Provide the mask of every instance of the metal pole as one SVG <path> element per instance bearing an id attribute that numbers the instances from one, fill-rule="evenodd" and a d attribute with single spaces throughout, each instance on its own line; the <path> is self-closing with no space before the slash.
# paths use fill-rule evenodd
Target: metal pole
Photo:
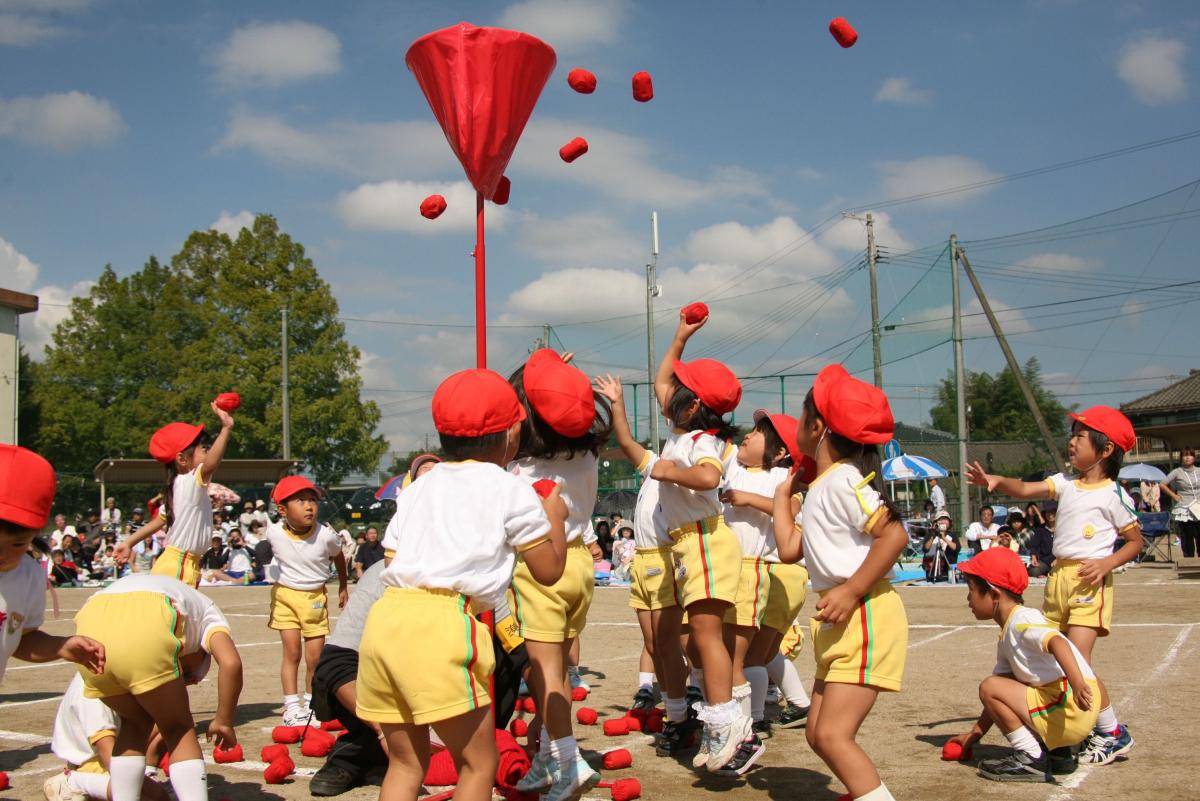
<path id="1" fill-rule="evenodd" d="M 873 214 L 867 212 L 865 216 L 867 237 L 867 258 L 869 273 L 873 355 L 874 381 L 875 387 L 883 388 L 883 379 L 881 353 L 881 336 L 879 314 L 877 279 L 877 251 L 875 239 Z"/>
<path id="2" fill-rule="evenodd" d="M 288 341 L 288 310 L 285 306 L 281 312 L 282 317 L 281 330 L 282 370 L 282 455 L 284 459 L 291 459 L 290 426 L 289 384 Z"/>
<path id="3" fill-rule="evenodd" d="M 656 375 L 654 333 L 654 299 L 659 293 L 656 281 L 656 268 L 659 249 L 657 212 L 651 212 L 652 235 L 651 262 L 646 265 L 646 291 L 647 359 L 648 380 L 650 389 L 649 418 L 649 428 L 652 451 L 658 451 L 660 445 L 658 411 L 655 391 L 655 379 Z"/>
<path id="4" fill-rule="evenodd" d="M 969 488 L 966 477 L 967 453 L 967 437 L 966 394 L 963 349 L 960 290 L 956 256 L 958 249 L 956 235 L 951 234 L 949 241 L 949 252 L 952 292 L 954 360 L 956 395 L 957 438 L 960 507 L 958 520 L 965 523 L 970 516 L 969 501 Z"/>
<path id="5" fill-rule="evenodd" d="M 959 248 L 958 256 L 980 302 L 983 310 L 1005 357 L 1010 370 L 1015 378 L 1047 448 L 1050 453 L 1059 472 L 1065 472 L 1065 465 L 1058 445 L 1056 444 L 1030 386 L 1026 380 L 987 298 L 970 264 L 965 252 Z"/>
<path id="6" fill-rule="evenodd" d="M 785 378 L 782 374 L 779 378 L 780 386 L 780 400 L 781 404 L 780 409 L 780 414 L 786 414 Z"/>
<path id="7" fill-rule="evenodd" d="M 543 324 L 542 329 L 542 334 L 541 347 L 546 348 L 550 348 L 550 330 L 551 326 L 548 324 Z"/>
<path id="8" fill-rule="evenodd" d="M 475 295 L 477 368 L 486 368 L 487 364 L 486 329 L 485 239 L 484 226 L 484 198 L 481 192 L 477 192 L 477 220 L 476 231 L 477 237 L 474 254 L 475 264 Z"/>

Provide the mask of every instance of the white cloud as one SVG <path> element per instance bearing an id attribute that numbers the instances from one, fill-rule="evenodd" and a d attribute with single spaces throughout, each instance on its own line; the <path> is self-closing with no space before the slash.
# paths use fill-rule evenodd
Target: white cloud
<path id="1" fill-rule="evenodd" d="M 88 293 L 93 285 L 92 281 L 79 282 L 69 289 L 51 285 L 37 287 L 40 267 L 22 253 L 12 243 L 0 237 L 0 274 L 4 288 L 36 295 L 39 299 L 39 311 L 20 315 L 20 340 L 32 358 L 40 359 L 47 344 L 51 342 L 52 331 L 68 314 L 71 299 Z"/>
<path id="2" fill-rule="evenodd" d="M 7 240 L 0 238 L 0 275 L 4 276 L 3 287 L 21 292 L 29 292 L 36 283 L 39 272 L 39 267 Z"/>
<path id="3" fill-rule="evenodd" d="M 976 160 L 960 155 L 937 155 L 921 157 L 907 161 L 887 161 L 879 164 L 885 198 L 895 198 L 925 194 L 990 180 L 1001 176 Z M 988 191 L 990 187 L 978 187 L 923 200 L 929 205 L 948 206 L 954 205 L 966 198 Z"/>
<path id="4" fill-rule="evenodd" d="M 476 192 L 465 180 L 456 182 L 429 182 L 391 181 L 363 184 L 353 190 L 341 193 L 336 200 L 336 210 L 343 223 L 353 229 L 401 231 L 432 235 L 473 230 L 475 224 Z M 420 206 L 423 200 L 431 194 L 442 194 L 447 200 L 447 209 L 437 220 L 429 220 L 420 215 Z M 488 204 L 486 216 L 489 229 L 503 229 L 509 213 L 505 207 Z"/>
<path id="5" fill-rule="evenodd" d="M 255 219 L 255 214 L 247 210 L 242 210 L 234 215 L 223 209 L 218 217 L 208 228 L 225 234 L 235 240 L 243 228 L 251 228 Z"/>
<path id="6" fill-rule="evenodd" d="M 583 267 L 558 270 L 544 273 L 532 282 L 512 293 L 505 304 L 511 318 L 529 320 L 545 317 L 548 310 L 552 309 L 556 319 L 566 320 L 593 319 L 620 309 L 628 309 L 631 314 L 637 312 L 639 299 L 644 303 L 646 283 L 644 273 L 612 268 Z M 598 314 L 596 310 L 603 310 L 606 314 Z"/>
<path id="7" fill-rule="evenodd" d="M 215 56 L 218 76 L 224 84 L 237 88 L 258 85 L 276 87 L 287 83 L 335 73 L 340 70 L 340 42 L 335 34 L 325 28 L 306 22 L 296 20 L 271 23 L 251 23 L 235 30 L 226 44 Z"/>
<path id="8" fill-rule="evenodd" d="M 909 77 L 887 77 L 881 85 L 874 98 L 875 103 L 889 103 L 912 106 L 919 105 L 927 105 L 932 101 L 934 94 L 932 90 L 916 88 Z"/>
<path id="9" fill-rule="evenodd" d="M 110 143 L 125 131 L 125 125 L 118 111 L 106 100 L 76 91 L 64 93 L 52 93 L 37 97 L 19 97 L 8 100 L 0 99 L 0 136 L 10 136 L 31 145 L 45 145 L 62 152 L 70 152 L 86 146 L 96 146 Z"/>
<path id="10" fill-rule="evenodd" d="M 616 42 L 621 24 L 628 8 L 626 0 L 524 0 L 506 7 L 498 22 L 498 26 L 527 32 L 544 40 L 554 48 L 572 49 L 595 45 L 610 45 Z"/>
<path id="11" fill-rule="evenodd" d="M 82 11 L 90 5 L 90 0 L 0 0 L 0 46 L 31 46 L 68 34 L 68 29 L 61 27 L 58 23 L 63 14 Z"/>
<path id="12" fill-rule="evenodd" d="M 685 249 L 688 258 L 695 262 L 742 268 L 769 262 L 771 267 L 792 272 L 814 274 L 830 270 L 837 260 L 819 238 L 815 239 L 791 217 L 782 216 L 756 228 L 736 222 L 725 222 L 699 229 L 688 236 Z"/>
<path id="13" fill-rule="evenodd" d="M 865 222 L 850 218 L 842 218 L 821 235 L 821 242 L 832 249 L 853 252 L 865 250 L 866 244 Z M 889 214 L 881 211 L 872 211 L 877 245 L 893 254 L 911 251 L 915 246 L 897 231 Z"/>
<path id="14" fill-rule="evenodd" d="M 542 217 L 531 213 L 522 218 L 517 245 L 520 250 L 531 255 L 540 261 L 559 267 L 616 264 L 628 266 L 642 264 L 649 258 L 649 232 L 640 240 L 630 235 L 619 222 L 611 217 L 599 212 L 586 212 L 555 219 Z"/>
<path id="15" fill-rule="evenodd" d="M 275 116 L 239 109 L 234 111 L 225 134 L 215 148 L 217 152 L 228 150 L 247 150 L 281 167 L 316 168 L 366 178 L 379 178 L 393 175 L 428 176 L 443 172 L 457 164 L 436 121 L 397 121 L 385 123 L 360 123 L 336 121 L 311 130 L 300 129 Z"/>
<path id="16" fill-rule="evenodd" d="M 896 332 L 900 335 L 913 335 L 935 332 L 949 332 L 952 326 L 952 306 L 947 304 L 916 311 L 899 318 Z M 989 296 L 989 302 L 1005 334 L 1011 335 L 1033 332 L 1033 326 L 1019 307 L 1013 307 Z M 973 297 L 962 307 L 963 321 L 963 334 L 965 338 L 994 337 L 993 332 L 978 298 Z"/>
<path id="17" fill-rule="evenodd" d="M 1064 253 L 1047 252 L 1032 255 L 1018 262 L 1018 266 L 1027 267 L 1050 272 L 1080 272 L 1094 269 L 1101 263 L 1097 260 Z"/>
<path id="18" fill-rule="evenodd" d="M 1130 88 L 1139 101 L 1147 105 L 1160 105 L 1184 100 L 1188 95 L 1188 87 L 1183 68 L 1183 61 L 1186 50 L 1185 44 L 1181 39 L 1165 37 L 1154 34 L 1144 34 L 1122 46 L 1118 64 L 1118 75 Z"/>

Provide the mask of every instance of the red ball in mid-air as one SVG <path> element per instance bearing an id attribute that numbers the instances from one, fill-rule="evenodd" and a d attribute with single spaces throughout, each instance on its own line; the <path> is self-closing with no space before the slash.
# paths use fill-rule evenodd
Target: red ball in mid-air
<path id="1" fill-rule="evenodd" d="M 560 148 L 559 153 L 561 159 L 566 163 L 570 163 L 578 158 L 588 152 L 589 146 L 587 140 L 581 137 L 577 137 L 572 140 Z"/>
<path id="2" fill-rule="evenodd" d="M 652 77 L 649 72 L 643 71 L 639 71 L 632 76 L 632 89 L 633 97 L 636 101 L 644 103 L 649 101 L 654 98 L 653 82 Z"/>
<path id="3" fill-rule="evenodd" d="M 422 215 L 426 218 L 431 220 L 436 219 L 446 210 L 447 206 L 446 198 L 439 194 L 435 194 L 427 197 L 421 204 L 420 210 Z"/>
<path id="4" fill-rule="evenodd" d="M 569 86 L 575 91 L 582 94 L 590 94 L 595 91 L 597 84 L 597 79 L 594 73 L 582 68 L 575 68 L 570 71 L 567 78 Z"/>
<path id="5" fill-rule="evenodd" d="M 830 32 L 838 43 L 844 48 L 850 48 L 858 41 L 858 33 L 844 17 L 837 17 L 832 20 L 829 25 Z"/>

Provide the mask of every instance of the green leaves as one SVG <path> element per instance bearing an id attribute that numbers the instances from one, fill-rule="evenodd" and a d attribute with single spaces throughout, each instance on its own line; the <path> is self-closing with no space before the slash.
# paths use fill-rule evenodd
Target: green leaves
<path id="1" fill-rule="evenodd" d="M 985 373 L 968 371 L 965 378 L 968 410 L 968 429 L 971 440 L 1025 441 L 1041 446 L 1041 439 L 1037 427 L 1013 374 L 1006 368 L 995 376 Z M 1035 356 L 1025 363 L 1022 372 L 1029 384 L 1052 433 L 1058 436 L 1065 436 L 1067 431 L 1066 416 L 1067 410 L 1052 393 L 1042 386 L 1040 365 Z M 930 411 L 933 427 L 950 432 L 957 432 L 955 405 L 956 395 L 953 375 L 942 381 L 938 391 L 939 401 Z"/>

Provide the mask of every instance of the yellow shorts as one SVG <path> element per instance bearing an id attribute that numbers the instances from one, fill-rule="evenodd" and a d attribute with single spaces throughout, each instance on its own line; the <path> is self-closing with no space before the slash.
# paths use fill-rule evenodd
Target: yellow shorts
<path id="1" fill-rule="evenodd" d="M 737 626 L 757 628 L 762 624 L 762 620 L 768 601 L 768 594 L 770 585 L 769 564 L 758 557 L 743 557 L 741 561 L 739 583 L 736 599 L 733 607 L 726 611 L 724 623 Z"/>
<path id="2" fill-rule="evenodd" d="M 97 675 L 82 667 L 78 668 L 83 680 L 85 697 L 94 698 L 146 693 L 182 676 L 179 660 L 184 643 L 184 622 L 169 598 L 157 592 L 131 592 L 118 594 L 97 594 L 88 599 L 75 617 L 77 634 L 88 636 L 105 645 L 106 659 L 104 673 Z"/>
<path id="3" fill-rule="evenodd" d="M 882 578 L 860 602 L 846 622 L 836 626 L 823 623 L 815 618 L 811 621 L 816 668 L 815 679 L 830 682 L 863 685 L 894 691 L 900 691 L 906 659 L 908 624 L 903 603 L 888 580 Z"/>
<path id="4" fill-rule="evenodd" d="M 784 636 L 779 647 L 779 651 L 785 658 L 794 659 L 803 645 L 804 639 L 804 627 L 799 624 L 793 624 L 784 632 Z"/>
<path id="5" fill-rule="evenodd" d="M 326 591 L 324 587 L 316 590 L 300 590 L 276 584 L 271 587 L 271 609 L 268 627 L 277 630 L 300 630 L 302 637 L 306 639 L 326 636 L 330 631 Z"/>
<path id="6" fill-rule="evenodd" d="M 372 607 L 364 629 L 357 678 L 357 717 L 381 723 L 422 725 L 456 717 L 491 704 L 488 685 L 496 664 L 489 629 L 471 615 L 468 598 L 450 590 L 387 587 L 383 595 Z"/>
<path id="7" fill-rule="evenodd" d="M 177 579 L 194 588 L 198 587 L 201 578 L 200 561 L 200 555 L 182 550 L 173 546 L 167 546 L 155 561 L 150 571 L 152 575 L 168 576 Z"/>
<path id="8" fill-rule="evenodd" d="M 1028 686 L 1026 695 L 1028 708 L 1035 732 L 1049 749 L 1075 745 L 1083 741 L 1096 725 L 1099 713 L 1100 690 L 1096 679 L 1085 679 L 1092 692 L 1093 701 L 1090 710 L 1081 710 L 1067 681 L 1064 677 L 1056 682 L 1040 686 Z"/>
<path id="9" fill-rule="evenodd" d="M 675 566 L 675 591 L 678 604 L 685 608 L 698 601 L 709 599 L 720 600 L 731 604 L 736 601 L 740 575 L 742 553 L 740 543 L 735 534 L 725 524 L 721 515 L 717 515 L 674 529 L 669 533 L 673 541 L 671 550 Z"/>
<path id="10" fill-rule="evenodd" d="M 94 756 L 81 765 L 70 769 L 72 772 L 101 775 L 108 775 L 108 772 L 101 763 L 98 757 Z"/>
<path id="11" fill-rule="evenodd" d="M 786 634 L 793 625 L 803 606 L 807 596 L 808 571 L 803 565 L 786 563 L 769 563 L 770 585 L 766 607 L 762 620 L 762 626 Z"/>
<path id="12" fill-rule="evenodd" d="M 552 585 L 543 585 L 534 578 L 524 559 L 518 556 L 511 586 L 508 592 L 508 603 L 520 627 L 520 633 L 523 638 L 543 642 L 560 642 L 578 637 L 585 627 L 587 613 L 592 601 L 594 589 L 594 562 L 589 549 L 580 539 L 568 545 L 564 570 L 559 580 Z"/>
<path id="13" fill-rule="evenodd" d="M 631 570 L 632 577 L 629 604 L 632 608 L 639 610 L 656 610 L 676 606 L 674 578 L 674 566 L 670 546 L 664 546 L 655 548 L 636 548 Z"/>
<path id="14" fill-rule="evenodd" d="M 1107 636 L 1111 627 L 1114 599 L 1113 575 L 1109 573 L 1099 587 L 1081 581 L 1077 575 L 1081 562 L 1070 560 L 1056 560 L 1049 574 L 1044 594 L 1043 611 L 1046 618 L 1064 631 L 1070 626 L 1082 626 L 1098 629 L 1098 636 Z"/>

